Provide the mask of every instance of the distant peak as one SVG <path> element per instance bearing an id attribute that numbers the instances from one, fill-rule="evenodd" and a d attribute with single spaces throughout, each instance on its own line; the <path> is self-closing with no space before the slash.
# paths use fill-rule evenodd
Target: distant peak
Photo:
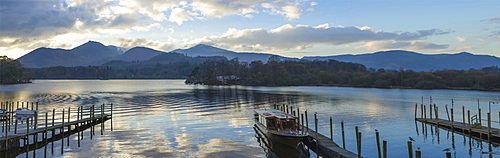
<path id="1" fill-rule="evenodd" d="M 193 47 L 214 47 L 209 45 L 204 44 L 198 44 L 195 46 Z"/>
<path id="2" fill-rule="evenodd" d="M 457 54 L 462 55 L 474 55 L 468 52 L 461 52 Z"/>

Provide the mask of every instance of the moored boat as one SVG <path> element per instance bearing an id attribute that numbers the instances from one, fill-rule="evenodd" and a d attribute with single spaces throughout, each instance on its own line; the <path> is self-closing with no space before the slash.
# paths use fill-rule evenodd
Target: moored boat
<path id="1" fill-rule="evenodd" d="M 255 112 L 255 126 L 263 133 L 268 137 L 282 143 L 292 146 L 296 146 L 304 138 L 308 136 L 308 134 L 301 130 L 298 121 L 298 117 L 283 112 L 275 109 L 256 109 Z"/>
<path id="2" fill-rule="evenodd" d="M 31 110 L 27 108 L 16 108 L 18 109 L 12 112 L 16 113 L 18 115 L 33 115 L 39 111 L 35 110 Z"/>

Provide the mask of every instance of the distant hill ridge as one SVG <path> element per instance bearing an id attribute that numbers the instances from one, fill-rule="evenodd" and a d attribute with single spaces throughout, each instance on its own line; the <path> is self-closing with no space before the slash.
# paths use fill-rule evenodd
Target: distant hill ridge
<path id="1" fill-rule="evenodd" d="M 169 52 L 169 53 L 145 47 L 135 47 L 123 52 L 126 49 L 114 46 L 105 46 L 98 42 L 90 41 L 79 46 L 69 50 L 64 49 L 40 48 L 34 50 L 18 59 L 25 67 L 32 68 L 36 68 L 56 66 L 85 66 L 92 65 L 97 66 L 114 61 L 113 63 L 119 63 L 135 61 L 154 62 L 162 63 L 166 61 L 172 62 L 188 60 L 193 60 L 196 58 L 185 58 L 178 55 L 171 55 L 160 57 L 160 55 L 175 53 L 182 55 L 193 57 L 202 56 L 223 56 L 228 59 L 238 58 L 240 61 L 249 62 L 259 60 L 266 62 L 274 54 L 243 52 L 236 52 L 202 44 L 186 49 L 177 49 Z M 467 70 L 471 68 L 478 69 L 484 67 L 500 65 L 500 58 L 488 55 L 476 55 L 465 52 L 454 54 L 422 54 L 415 52 L 400 50 L 393 50 L 389 51 L 382 51 L 368 54 L 350 55 L 320 56 L 306 56 L 300 59 L 278 56 L 281 60 L 329 60 L 331 59 L 346 62 L 360 63 L 364 65 L 368 68 L 376 68 L 393 69 L 397 70 L 401 68 L 417 71 L 428 71 L 448 69 L 463 70 Z M 195 60 L 200 60 L 203 58 L 198 58 Z M 106 64 L 110 66 L 115 64 Z"/>

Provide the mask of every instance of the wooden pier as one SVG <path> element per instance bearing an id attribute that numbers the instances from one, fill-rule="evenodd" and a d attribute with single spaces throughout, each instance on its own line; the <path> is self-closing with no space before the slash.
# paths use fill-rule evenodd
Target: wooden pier
<path id="1" fill-rule="evenodd" d="M 326 154 L 325 156 L 337 158 L 337 157 L 348 158 L 358 158 L 358 155 L 341 147 L 337 144 L 330 138 L 320 133 L 316 133 L 315 131 L 311 129 L 307 129 L 309 135 L 307 139 L 308 140 L 303 140 L 303 144 L 304 142 L 309 148 L 313 149 L 313 151 L 319 151 L 317 150 L 316 150 L 316 146 L 317 146 L 322 154 Z M 316 139 L 319 143 L 316 145 L 316 141 Z M 317 139 L 316 138 L 317 135 Z"/>
<path id="2" fill-rule="evenodd" d="M 14 134 L 0 137 L 0 151 L 4 151 L 20 147 L 19 140 L 22 139 L 27 139 L 31 136 L 42 134 L 43 138 L 42 143 L 45 139 L 49 140 L 58 139 L 62 139 L 66 134 L 72 134 L 91 127 L 104 122 L 113 116 L 106 114 L 100 114 L 93 117 L 87 118 L 59 124 L 51 126 L 36 128 L 38 129 L 31 129 L 22 133 Z M 48 133 L 50 130 L 52 133 L 52 137 L 48 137 Z M 34 143 L 39 144 L 38 139 L 30 143 L 36 144 Z M 59 134 L 55 134 L 56 129 L 60 129 Z M 68 132 L 64 131 L 67 126 Z M 31 144 L 27 144 L 24 146 L 28 146 Z M 75 126 L 72 129 L 71 126 Z"/>
<path id="3" fill-rule="evenodd" d="M 489 142 L 496 145 L 500 145 L 500 129 L 496 128 L 490 128 L 476 124 L 476 125 L 465 123 L 455 121 L 455 122 L 450 121 L 442 119 L 432 119 L 420 118 L 416 118 L 416 121 L 436 126 L 437 127 L 457 133 L 470 136 L 471 137 L 478 140 Z"/>

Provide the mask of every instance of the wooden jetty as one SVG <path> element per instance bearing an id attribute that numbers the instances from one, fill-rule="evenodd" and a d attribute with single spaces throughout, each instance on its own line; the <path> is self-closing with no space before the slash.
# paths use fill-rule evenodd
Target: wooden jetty
<path id="1" fill-rule="evenodd" d="M 100 123 L 104 123 L 106 120 L 111 119 L 112 116 L 108 114 L 98 114 L 88 118 L 73 121 L 46 127 L 46 128 L 43 127 L 35 129 L 31 129 L 23 133 L 14 134 L 0 137 L 0 151 L 4 151 L 20 147 L 19 140 L 22 139 L 27 139 L 29 136 L 47 133 L 48 131 L 52 131 L 52 137 L 48 137 L 48 135 L 44 138 L 49 140 L 59 138 L 57 139 L 61 139 L 64 135 L 61 136 L 61 134 L 65 134 L 64 128 L 68 126 L 68 134 L 76 133 L 78 129 L 83 130 Z M 61 130 L 59 134 L 55 136 L 55 132 L 56 128 Z M 38 143 L 36 139 L 33 143 Z M 71 126 L 74 126 L 73 131 L 71 127 Z M 7 143 L 7 148 L 6 146 Z M 26 144 L 29 145 L 31 144 Z"/>
<path id="2" fill-rule="evenodd" d="M 319 149 L 319 150 L 322 154 L 326 154 L 325 156 L 338 158 L 336 157 L 349 158 L 358 158 L 358 155 L 341 147 L 337 144 L 330 138 L 320 133 L 316 133 L 314 130 L 307 128 L 308 134 L 309 132 L 309 138 L 308 136 L 307 140 L 303 140 L 304 145 L 305 144 L 314 151 L 319 151 L 317 150 L 316 149 L 316 145 Z M 320 143 L 316 144 L 316 141 Z M 317 139 L 315 139 L 316 137 L 317 135 Z"/>
<path id="3" fill-rule="evenodd" d="M 496 145 L 500 145 L 500 129 L 496 128 L 490 128 L 476 124 L 476 125 L 465 123 L 455 121 L 455 122 L 450 121 L 443 119 L 432 119 L 420 118 L 416 118 L 416 122 L 417 121 L 428 124 L 457 133 L 465 135 L 468 135 L 473 138 L 478 140 L 490 142 L 491 140 L 491 143 Z"/>
<path id="4" fill-rule="evenodd" d="M 465 112 L 465 109 L 462 105 L 462 122 L 456 121 L 453 114 L 453 109 L 454 108 L 450 109 L 451 113 L 451 119 L 448 111 L 448 107 L 446 107 L 446 112 L 448 116 L 448 119 L 440 119 L 438 115 L 438 109 L 436 105 L 429 105 L 429 115 L 427 115 L 426 105 L 421 105 L 421 116 L 419 119 L 417 116 L 417 110 L 418 105 L 415 105 L 415 120 L 420 122 L 438 127 L 447 130 L 457 133 L 470 136 L 470 137 L 481 141 L 485 141 L 493 144 L 500 145 L 500 129 L 491 127 L 491 114 L 487 113 L 486 121 L 487 126 L 483 126 L 481 122 L 481 109 L 479 109 L 479 119 L 477 115 L 471 117 L 470 111 Z M 432 113 L 434 110 L 434 118 Z M 467 112 L 467 117 L 465 116 Z"/>
<path id="5" fill-rule="evenodd" d="M 303 120 L 300 120 L 301 128 L 303 131 L 307 132 L 309 136 L 301 142 L 317 153 L 326 154 L 321 156 L 340 158 L 361 158 L 361 154 L 356 154 L 343 148 L 338 145 L 330 138 L 320 133 L 316 133 L 318 124 L 316 114 L 314 115 L 316 130 L 313 130 L 308 127 L 308 123 L 307 110 L 301 115 L 300 110 L 294 111 L 292 107 L 285 104 L 281 105 L 274 104 L 273 107 L 274 108 L 290 114 L 299 116 Z M 331 119 L 330 120 L 330 124 L 332 124 Z M 330 133 L 332 136 L 332 131 Z M 345 142 L 344 145 L 345 147 Z M 304 116 L 305 113 L 305 117 Z"/>

